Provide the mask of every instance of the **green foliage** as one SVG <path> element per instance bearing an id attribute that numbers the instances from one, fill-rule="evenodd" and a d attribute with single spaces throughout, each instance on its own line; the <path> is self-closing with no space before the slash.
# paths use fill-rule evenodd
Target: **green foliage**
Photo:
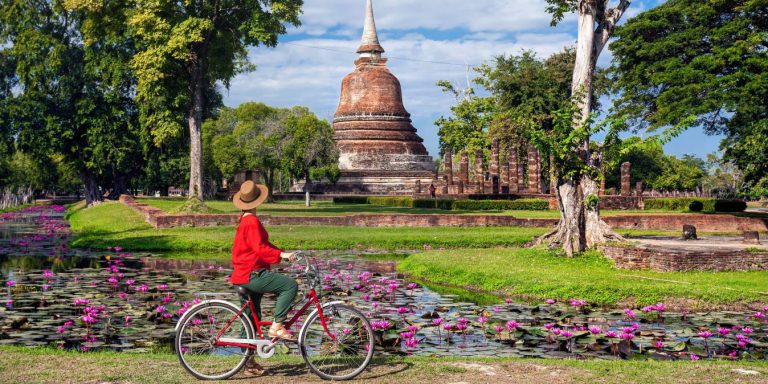
<path id="1" fill-rule="evenodd" d="M 700 187 L 706 175 L 705 163 L 700 159 L 690 155 L 684 155 L 682 159 L 669 155 L 664 154 L 662 142 L 658 137 L 652 137 L 645 139 L 637 136 L 633 136 L 622 140 L 614 137 L 607 145 L 607 149 L 604 153 L 604 173 L 607 187 L 620 188 L 620 165 L 625 162 L 631 163 L 631 183 L 642 182 L 646 189 L 667 190 L 692 191 Z"/>
<path id="2" fill-rule="evenodd" d="M 369 204 L 368 197 L 362 196 L 341 196 L 339 197 L 333 197 L 333 204 Z"/>
<path id="3" fill-rule="evenodd" d="M 765 48 L 768 25 L 764 0 L 723 1 L 717 0 L 671 0 L 630 20 L 616 31 L 617 39 L 609 46 L 615 55 L 612 68 L 614 90 L 619 95 L 614 104 L 614 114 L 628 117 L 633 128 L 651 130 L 679 125 L 688 120 L 687 126 L 702 126 L 707 132 L 725 134 L 726 138 L 722 144 L 726 159 L 734 162 L 742 170 L 749 186 L 760 188 L 768 174 L 768 163 L 764 161 L 768 154 L 768 106 L 765 102 L 768 98 L 768 52 Z"/>
<path id="4" fill-rule="evenodd" d="M 271 192 L 274 186 L 276 172 L 283 171 L 297 178 L 304 179 L 319 179 L 325 177 L 333 181 L 339 177 L 338 162 L 338 151 L 333 140 L 333 129 L 327 121 L 319 119 L 305 107 L 296 107 L 289 109 L 270 107 L 262 103 L 246 102 L 235 108 L 222 108 L 216 119 L 209 119 L 203 126 L 203 143 L 210 143 L 212 164 L 209 168 L 219 171 L 223 177 L 230 179 L 237 173 L 248 170 L 259 170 Z"/>
<path id="5" fill-rule="evenodd" d="M 747 204 L 743 201 L 739 200 L 715 199 L 709 198 L 651 198 L 644 200 L 645 209 L 656 210 L 681 211 L 693 211 L 697 212 L 701 211 L 710 212 L 742 212 L 747 208 Z"/>
<path id="6" fill-rule="evenodd" d="M 334 131 L 331 125 L 325 120 L 320 119 L 307 109 L 288 117 L 286 124 L 290 137 L 282 157 L 283 168 L 296 178 L 303 178 L 308 184 L 314 176 L 316 180 L 324 177 L 337 178 L 339 173 L 338 168 L 339 152 L 333 140 Z M 293 111 L 299 111 L 295 107 Z"/>
<path id="7" fill-rule="evenodd" d="M 688 210 L 692 212 L 699 212 L 703 211 L 704 207 L 704 206 L 703 202 L 697 200 L 691 202 L 688 207 Z"/>
<path id="8" fill-rule="evenodd" d="M 440 81 L 436 84 L 445 92 L 455 96 L 456 104 L 450 108 L 452 116 L 448 117 L 441 117 L 434 123 L 439 127 L 438 134 L 440 142 L 441 153 L 450 148 L 453 154 L 457 154 L 461 151 L 467 151 L 473 155 L 477 149 L 486 150 L 490 143 L 488 139 L 488 127 L 492 117 L 494 104 L 492 98 L 477 96 L 473 88 L 469 86 L 461 91 L 448 81 Z"/>
<path id="9" fill-rule="evenodd" d="M 510 210 L 530 210 L 534 211 L 549 210 L 549 202 L 542 199 L 518 199 L 516 200 L 457 200 L 453 202 L 451 209 L 456 210 L 491 210 L 495 211 Z"/>
<path id="10" fill-rule="evenodd" d="M 369 204 L 385 206 L 404 207 L 412 208 L 414 205 L 413 203 L 414 199 L 410 197 L 399 197 L 394 196 L 390 197 L 369 197 L 368 200 Z"/>
<path id="11" fill-rule="evenodd" d="M 714 210 L 717 212 L 744 212 L 747 208 L 747 203 L 743 201 L 739 200 L 716 200 L 714 206 Z"/>
<path id="12" fill-rule="evenodd" d="M 124 191 L 128 180 L 138 172 L 140 162 L 135 160 L 140 154 L 139 135 L 135 106 L 132 99 L 134 80 L 126 63 L 133 52 L 131 41 L 127 40 L 123 29 L 102 28 L 107 24 L 124 18 L 119 2 L 103 3 L 94 14 L 77 7 L 70 7 L 75 1 L 56 0 L 48 2 L 8 1 L 0 3 L 0 42 L 7 43 L 1 50 L 0 59 L 5 77 L 12 68 L 15 84 L 20 91 L 0 104 L 0 118 L 5 118 L 15 134 L 17 148 L 44 163 L 56 156 L 79 175 L 86 187 L 88 202 L 101 199 L 100 185 L 117 193 Z"/>

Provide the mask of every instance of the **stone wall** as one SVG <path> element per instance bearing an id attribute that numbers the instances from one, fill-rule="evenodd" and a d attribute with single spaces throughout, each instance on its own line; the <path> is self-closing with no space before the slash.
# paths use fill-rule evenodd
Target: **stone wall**
<path id="1" fill-rule="evenodd" d="M 768 252 L 753 252 L 729 250 L 725 251 L 679 250 L 643 247 L 604 246 L 601 250 L 606 256 L 614 261 L 617 268 L 626 269 L 649 269 L 666 272 L 699 270 L 714 271 L 733 271 L 768 270 Z"/>
<path id="2" fill-rule="evenodd" d="M 500 226 L 549 228 L 555 226 L 560 219 L 525 219 L 507 215 L 423 214 L 352 214 L 335 216 L 281 216 L 259 215 L 264 225 L 317 225 L 340 226 L 391 227 L 435 227 L 439 226 L 466 227 Z M 728 215 L 705 215 L 638 215 L 610 216 L 602 218 L 614 229 L 675 230 L 682 230 L 683 225 L 688 224 L 696 226 L 699 231 L 768 231 L 768 227 L 762 220 Z M 168 215 L 162 210 L 137 202 L 132 196 L 122 195 L 119 200 L 144 216 L 147 222 L 156 228 L 224 226 L 236 225 L 240 219 L 238 214 L 176 215 Z"/>

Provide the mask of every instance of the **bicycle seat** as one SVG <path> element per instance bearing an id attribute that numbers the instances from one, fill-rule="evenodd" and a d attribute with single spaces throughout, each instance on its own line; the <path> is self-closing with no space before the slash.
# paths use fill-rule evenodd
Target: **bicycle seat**
<path id="1" fill-rule="evenodd" d="M 235 286 L 235 289 L 238 294 L 239 295 L 244 299 L 249 299 L 250 297 L 250 293 L 247 289 L 243 287 L 238 285 L 239 286 Z"/>

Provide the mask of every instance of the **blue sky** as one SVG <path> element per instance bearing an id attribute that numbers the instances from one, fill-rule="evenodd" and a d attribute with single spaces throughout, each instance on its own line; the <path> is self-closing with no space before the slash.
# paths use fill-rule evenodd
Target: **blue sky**
<path id="1" fill-rule="evenodd" d="M 534 50 L 543 58 L 576 42 L 575 17 L 568 18 L 557 27 L 550 27 L 543 0 L 373 0 L 379 35 L 390 69 L 401 80 L 405 105 L 429 151 L 434 157 L 438 151 L 437 128 L 433 122 L 442 115 L 447 115 L 454 99 L 434 86 L 438 80 L 448 80 L 460 85 L 467 85 L 467 65 L 474 66 L 487 62 L 497 55 L 518 53 L 522 50 Z M 306 105 L 321 117 L 331 120 L 339 100 L 341 78 L 354 69 L 355 51 L 359 44 L 364 18 L 365 0 L 305 0 L 302 26 L 283 36 L 277 48 L 251 48 L 250 59 L 257 67 L 257 71 L 238 76 L 225 94 L 225 104 L 232 107 L 251 100 L 283 107 Z M 666 152 L 677 155 L 692 153 L 701 156 L 717 151 L 721 137 L 707 136 L 695 128 L 666 145 Z M 634 0 L 624 20 L 664 2 L 664 0 Z M 610 51 L 604 51 L 599 63 L 606 66 L 610 61 Z"/>

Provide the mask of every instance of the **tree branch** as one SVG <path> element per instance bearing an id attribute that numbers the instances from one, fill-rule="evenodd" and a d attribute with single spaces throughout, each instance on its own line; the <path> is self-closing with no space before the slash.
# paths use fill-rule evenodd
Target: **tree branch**
<path id="1" fill-rule="evenodd" d="M 598 57 L 602 51 L 615 30 L 618 22 L 630 5 L 631 4 L 631 0 L 621 0 L 619 4 L 614 8 L 606 10 L 604 20 L 602 20 L 595 34 L 595 39 L 597 40 L 595 43 L 595 57 Z"/>

